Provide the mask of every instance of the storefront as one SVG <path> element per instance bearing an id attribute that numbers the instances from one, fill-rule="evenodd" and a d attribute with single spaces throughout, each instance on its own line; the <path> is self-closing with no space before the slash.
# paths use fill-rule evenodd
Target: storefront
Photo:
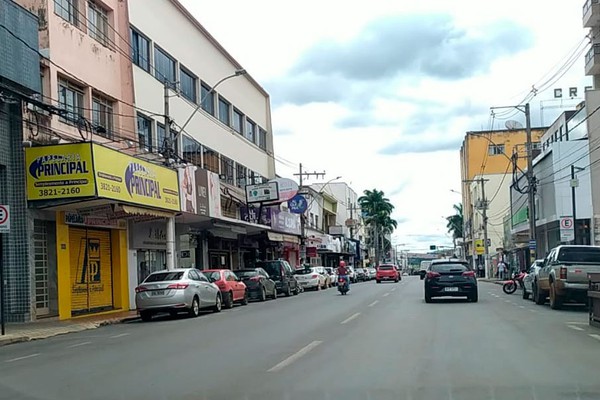
<path id="1" fill-rule="evenodd" d="M 58 313 L 60 319 L 67 319 L 78 315 L 129 309 L 132 290 L 137 284 L 140 268 L 136 258 L 130 263 L 128 240 L 135 241 L 140 233 L 133 229 L 128 238 L 128 224 L 134 227 L 148 220 L 160 221 L 173 216 L 179 209 L 179 190 L 175 171 L 127 155 L 96 144 L 88 143 L 71 144 L 26 148 L 27 196 L 30 207 L 55 212 L 55 242 L 58 285 Z"/>

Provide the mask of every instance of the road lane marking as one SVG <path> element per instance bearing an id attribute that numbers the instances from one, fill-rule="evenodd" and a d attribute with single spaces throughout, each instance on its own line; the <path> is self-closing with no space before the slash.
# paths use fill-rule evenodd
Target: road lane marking
<path id="1" fill-rule="evenodd" d="M 525 306 L 521 306 L 523 305 L 519 306 L 519 308 L 524 309 L 525 309 Z"/>
<path id="2" fill-rule="evenodd" d="M 531 309 L 528 310 L 531 312 L 535 312 L 533 313 L 537 312 L 537 310 Z"/>
<path id="3" fill-rule="evenodd" d="M 384 293 L 382 297 L 386 297 L 390 295 L 390 294 L 391 293 L 387 292 L 385 293 Z"/>
<path id="4" fill-rule="evenodd" d="M 503 300 L 507 303 L 510 303 L 510 301 L 508 300 Z"/>
<path id="5" fill-rule="evenodd" d="M 309 344 L 301 349 L 297 352 L 288 357 L 273 367 L 266 372 L 276 372 L 288 366 L 302 357 L 318 346 L 323 342 L 321 341 L 314 341 Z"/>
<path id="6" fill-rule="evenodd" d="M 392 292 L 396 290 L 396 288 L 394 288 L 390 290 L 392 291 Z"/>
<path id="7" fill-rule="evenodd" d="M 370 304 L 369 305 L 368 307 L 372 307 L 376 305 L 379 301 L 380 300 L 376 300 Z"/>
<path id="8" fill-rule="evenodd" d="M 566 324 L 573 325 L 589 325 L 589 322 L 566 322 Z"/>
<path id="9" fill-rule="evenodd" d="M 600 340 L 600 335 L 596 334 L 589 334 L 589 336 L 595 339 Z"/>
<path id="10" fill-rule="evenodd" d="M 75 344 L 68 346 L 66 347 L 69 348 L 74 348 L 86 345 L 93 343 L 88 341 L 87 342 L 83 342 Z"/>
<path id="11" fill-rule="evenodd" d="M 567 325 L 568 328 L 579 331 L 584 331 L 584 329 L 580 327 L 572 325 Z"/>
<path id="12" fill-rule="evenodd" d="M 115 339 L 113 338 L 118 338 L 130 335 L 130 333 L 120 333 L 122 334 L 113 335 L 115 336 L 110 336 L 110 338 Z"/>
<path id="13" fill-rule="evenodd" d="M 357 312 L 349 317 L 343 321 L 342 320 L 341 324 L 345 324 L 353 320 L 359 316 L 360 314 L 360 312 Z"/>
<path id="14" fill-rule="evenodd" d="M 36 357 L 40 355 L 40 353 L 35 353 L 29 355 L 15 358 L 4 361 L 7 363 L 9 363 L 13 362 L 30 358 Z"/>

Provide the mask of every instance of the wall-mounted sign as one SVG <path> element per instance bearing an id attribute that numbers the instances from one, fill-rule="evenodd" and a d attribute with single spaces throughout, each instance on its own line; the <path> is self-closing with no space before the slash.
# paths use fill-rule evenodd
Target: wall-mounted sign
<path id="1" fill-rule="evenodd" d="M 251 185 L 246 185 L 246 200 L 248 204 L 264 202 L 270 202 L 275 201 L 279 199 L 278 187 L 278 183 L 272 181 L 267 183 Z"/>
<path id="2" fill-rule="evenodd" d="M 300 217 L 299 215 L 275 209 L 272 209 L 272 213 L 271 226 L 274 231 L 286 233 L 299 235 L 301 233 L 300 224 Z"/>
<path id="3" fill-rule="evenodd" d="M 296 194 L 292 199 L 288 200 L 288 207 L 290 212 L 296 214 L 302 214 L 306 211 L 308 207 L 308 203 L 305 197 L 299 194 Z"/>
<path id="4" fill-rule="evenodd" d="M 286 178 L 277 178 L 269 181 L 270 182 L 277 182 L 278 186 L 279 201 L 281 202 L 290 200 L 292 198 L 297 194 L 299 189 L 298 184 L 294 181 L 290 179 Z"/>

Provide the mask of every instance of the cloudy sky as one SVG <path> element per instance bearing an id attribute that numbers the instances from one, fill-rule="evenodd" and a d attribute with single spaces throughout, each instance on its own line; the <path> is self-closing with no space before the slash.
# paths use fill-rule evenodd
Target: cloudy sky
<path id="1" fill-rule="evenodd" d="M 549 125 L 561 109 L 578 101 L 553 101 L 553 89 L 577 86 L 581 94 L 591 80 L 584 76 L 584 60 L 576 49 L 587 50 L 582 22 L 582 1 L 530 0 L 483 1 L 479 0 L 372 0 L 368 1 L 310 0 L 295 2 L 276 0 L 232 0 L 226 1 L 181 0 L 216 39 L 271 93 L 274 135 L 278 174 L 290 177 L 301 161 L 308 170 L 326 171 L 328 179 L 339 175 L 357 191 L 376 188 L 384 191 L 396 207 L 394 217 L 400 223 L 394 241 L 415 250 L 428 248 L 429 244 L 451 244 L 443 217 L 452 213 L 452 204 L 460 201 L 460 196 L 450 190 L 460 190 L 459 148 L 466 131 L 491 128 L 490 107 L 518 104 L 533 86 L 543 90 L 531 101 L 533 125 Z M 522 120 L 521 115 L 505 115 L 493 120 L 495 129 L 503 129 L 505 121 L 501 117 Z M 562 68 L 573 54 L 574 64 L 567 70 Z"/>

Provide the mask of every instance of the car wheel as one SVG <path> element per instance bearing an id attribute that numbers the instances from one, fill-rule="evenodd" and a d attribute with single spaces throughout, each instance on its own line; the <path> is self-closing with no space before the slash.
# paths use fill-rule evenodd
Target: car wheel
<path id="1" fill-rule="evenodd" d="M 197 296 L 196 295 L 193 299 L 192 304 L 189 310 L 188 311 L 189 316 L 192 317 L 197 317 L 199 314 L 200 307 L 199 305 L 199 301 Z"/>
<path id="2" fill-rule="evenodd" d="M 537 285 L 537 284 L 534 283 L 533 288 L 533 292 L 534 300 L 537 305 L 542 305 L 544 304 L 546 300 L 542 293 L 540 291 Z"/>
<path id="3" fill-rule="evenodd" d="M 315 289 L 316 291 L 320 291 L 321 289 L 321 285 L 322 284 L 318 283 Z"/>
<path id="4" fill-rule="evenodd" d="M 221 295 L 217 293 L 215 305 L 213 308 L 213 312 L 217 313 L 221 311 L 222 309 L 222 302 Z"/>
<path id="5" fill-rule="evenodd" d="M 525 287 L 523 287 L 523 289 L 522 298 L 526 300 L 529 299 L 530 295 L 529 291 L 528 293 Z"/>
<path id="6" fill-rule="evenodd" d="M 148 311 L 142 311 L 140 312 L 140 316 L 142 320 L 142 321 L 147 322 L 151 321 L 152 317 L 152 313 Z"/>
<path id="7" fill-rule="evenodd" d="M 225 296 L 224 303 L 224 307 L 227 309 L 231 309 L 233 306 L 233 294 L 232 292 L 228 292 Z"/>
<path id="8" fill-rule="evenodd" d="M 275 287 L 273 290 L 272 298 L 273 300 L 277 299 L 278 295 L 277 290 Z"/>
<path id="9" fill-rule="evenodd" d="M 425 301 L 426 303 L 430 303 L 432 302 L 432 298 L 430 294 L 426 291 L 425 292 Z"/>
<path id="10" fill-rule="evenodd" d="M 291 290 L 289 284 L 288 284 L 286 289 L 285 294 L 286 297 L 290 297 L 292 295 Z"/>
<path id="11" fill-rule="evenodd" d="M 550 288 L 549 299 L 550 307 L 555 310 L 558 310 L 562 308 L 563 300 L 563 298 L 557 295 L 556 290 L 556 286 L 555 282 L 550 283 Z"/>
<path id="12" fill-rule="evenodd" d="M 376 280 L 376 283 L 379 284 L 381 283 L 381 280 Z"/>
<path id="13" fill-rule="evenodd" d="M 397 279 L 393 282 L 398 283 L 400 281 Z"/>
<path id="14" fill-rule="evenodd" d="M 475 292 L 471 294 L 468 296 L 468 300 L 475 303 L 478 302 L 478 293 L 476 290 Z"/>
<path id="15" fill-rule="evenodd" d="M 266 289 L 263 287 L 261 288 L 260 301 L 264 302 L 265 300 L 266 302 L 267 297 L 266 293 Z"/>
<path id="16" fill-rule="evenodd" d="M 242 300 L 241 301 L 241 305 L 246 306 L 244 305 L 248 305 L 249 301 L 248 298 L 249 298 L 247 289 L 244 293 L 244 296 Z"/>

